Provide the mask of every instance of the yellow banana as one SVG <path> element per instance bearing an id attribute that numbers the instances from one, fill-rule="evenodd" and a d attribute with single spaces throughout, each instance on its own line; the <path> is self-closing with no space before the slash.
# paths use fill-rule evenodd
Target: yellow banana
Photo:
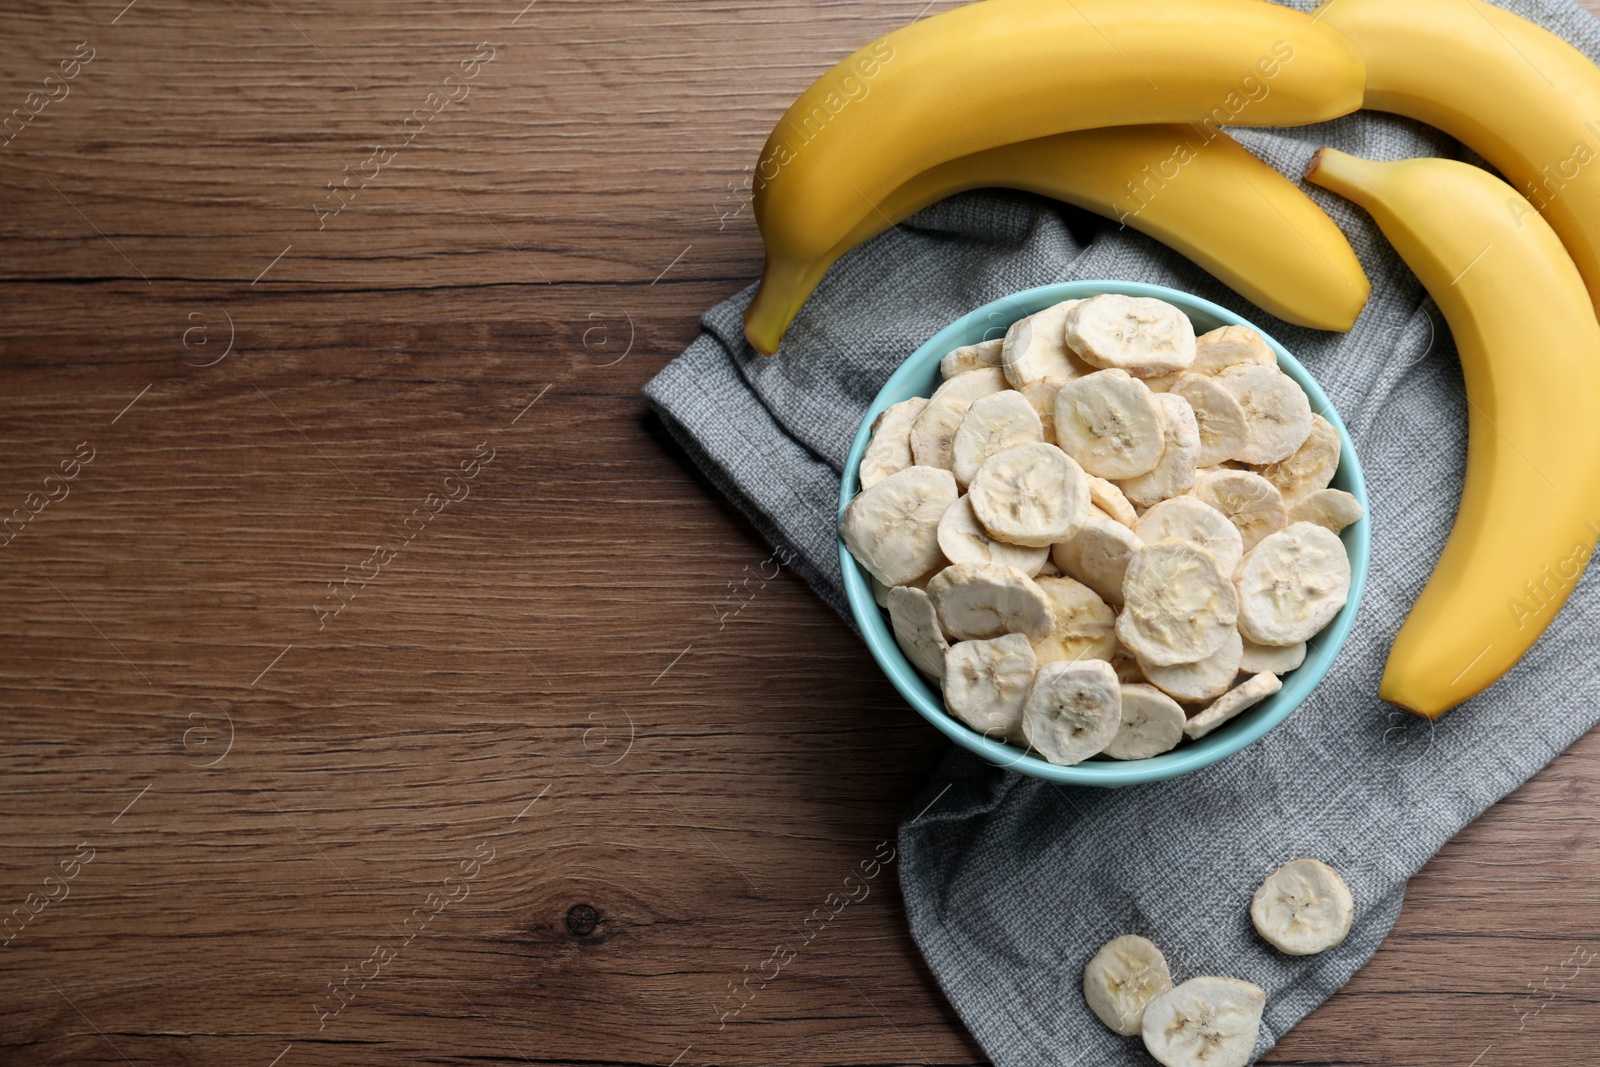
<path id="1" fill-rule="evenodd" d="M 1306 178 L 1364 206 L 1437 302 L 1454 336 L 1463 368 L 1469 415 L 1467 471 L 1455 525 L 1434 571 L 1393 644 L 1379 692 L 1385 700 L 1431 719 L 1487 687 L 1510 669 L 1550 623 L 1579 578 L 1600 531 L 1600 326 L 1579 273 L 1551 227 L 1535 213 L 1518 220 L 1504 209 L 1512 188 L 1482 169 L 1452 160 L 1422 159 L 1377 163 L 1324 148 Z"/>
<path id="2" fill-rule="evenodd" d="M 989 0 L 939 14 L 896 31 L 851 55 L 806 90 L 778 123 L 763 149 L 754 178 L 753 208 L 768 251 L 761 290 L 752 306 L 763 329 L 746 332 L 757 350 L 773 352 L 782 333 L 771 325 L 790 321 L 806 267 L 821 259 L 893 190 L 922 171 L 973 152 L 1055 133 L 1113 125 L 1170 122 L 1255 126 L 1300 125 L 1348 114 L 1361 105 L 1364 74 L 1354 48 L 1341 34 L 1290 8 L 1257 0 Z"/>
<path id="3" fill-rule="evenodd" d="M 1363 55 L 1368 71 L 1365 107 L 1408 116 L 1440 128 L 1475 149 L 1509 180 L 1523 196 L 1506 194 L 1497 209 L 1517 220 L 1537 209 L 1561 239 L 1583 277 L 1592 301 L 1600 308 L 1600 69 L 1569 43 L 1525 19 L 1481 0 L 1331 0 L 1314 15 L 1349 36 Z"/>
<path id="4" fill-rule="evenodd" d="M 1182 124 L 1156 124 L 1078 131 L 1001 146 L 935 166 L 895 189 L 838 244 L 799 275 L 794 293 L 756 300 L 745 320 L 750 336 L 780 337 L 790 322 L 773 318 L 782 309 L 795 314 L 835 260 L 849 250 L 940 199 L 974 188 L 1003 187 L 1038 193 L 1111 217 L 1176 249 L 1248 299 L 1285 321 L 1327 330 L 1348 331 L 1366 301 L 1371 286 L 1343 233 L 1298 187 L 1219 130 Z"/>

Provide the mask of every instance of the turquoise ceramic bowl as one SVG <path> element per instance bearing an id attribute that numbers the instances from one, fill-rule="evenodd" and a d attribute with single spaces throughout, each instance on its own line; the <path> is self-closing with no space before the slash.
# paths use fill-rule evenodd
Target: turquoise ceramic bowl
<path id="1" fill-rule="evenodd" d="M 945 710 L 940 692 L 909 663 L 895 642 L 886 614 L 875 603 L 865 573 L 840 541 L 839 552 L 849 605 L 874 657 L 899 693 L 926 719 L 949 738 L 997 765 L 1056 782 L 1113 787 L 1170 778 L 1210 765 L 1251 744 L 1287 718 L 1323 678 L 1351 630 L 1365 585 L 1370 553 L 1369 522 L 1364 518 L 1341 533 L 1353 567 L 1349 602 L 1310 643 L 1303 666 L 1284 676 L 1281 691 L 1198 741 L 1185 742 L 1169 753 L 1138 761 L 1090 760 L 1074 766 L 1058 766 L 973 731 Z M 929 396 L 939 383 L 938 362 L 951 348 L 1001 336 L 1012 322 L 1064 300 L 1111 293 L 1160 298 L 1184 310 L 1198 334 L 1229 324 L 1249 326 L 1261 332 L 1276 353 L 1282 370 L 1304 387 L 1313 408 L 1337 428 L 1342 442 L 1342 459 L 1331 486 L 1352 493 L 1367 510 L 1368 500 L 1360 464 L 1349 434 L 1322 389 L 1282 345 L 1248 321 L 1211 302 L 1164 287 L 1124 281 L 1081 281 L 1037 287 L 981 307 L 946 327 L 924 344 L 890 377 L 869 408 L 857 432 L 847 460 L 839 504 L 840 514 L 860 489 L 857 473 L 873 420 L 886 407 L 914 396 Z"/>

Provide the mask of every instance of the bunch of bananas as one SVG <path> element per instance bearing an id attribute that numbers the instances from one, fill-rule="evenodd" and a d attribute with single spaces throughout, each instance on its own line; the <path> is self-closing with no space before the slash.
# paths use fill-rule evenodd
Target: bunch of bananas
<path id="1" fill-rule="evenodd" d="M 1379 163 L 1324 148 L 1305 177 L 1365 208 L 1437 302 L 1460 349 L 1469 409 L 1468 471 L 1456 522 L 1437 566 L 1393 644 L 1379 693 L 1385 700 L 1431 719 L 1494 683 L 1519 660 L 1560 610 L 1600 539 L 1600 70 L 1563 39 L 1482 0 L 1331 0 L 1311 16 L 1262 0 L 984 0 L 896 30 L 844 60 L 803 94 L 773 129 L 756 170 L 753 207 L 767 249 L 763 277 L 744 319 L 750 345 L 769 355 L 829 266 L 844 252 L 945 196 L 986 185 L 1033 191 L 1113 217 L 1174 247 L 1252 301 L 1285 321 L 1327 330 L 1350 330 L 1368 297 L 1370 286 L 1345 236 L 1299 188 L 1229 139 L 1221 126 L 1303 126 L 1371 107 L 1435 124 L 1479 153 L 1513 184 L 1467 164 L 1433 158 Z"/>

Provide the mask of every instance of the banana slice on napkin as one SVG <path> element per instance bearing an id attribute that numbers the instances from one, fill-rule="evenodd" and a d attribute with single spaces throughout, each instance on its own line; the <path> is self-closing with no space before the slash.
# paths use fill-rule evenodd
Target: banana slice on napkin
<path id="1" fill-rule="evenodd" d="M 1122 935 L 1105 944 L 1084 968 L 1082 984 L 1085 1001 L 1098 1018 L 1115 1033 L 1126 1036 L 1140 1034 L 1146 1007 L 1149 1001 L 1171 989 L 1172 985 L 1168 964 L 1157 946 L 1147 939 L 1136 935 Z"/>
<path id="2" fill-rule="evenodd" d="M 1350 931 L 1354 917 L 1353 897 L 1343 878 L 1332 868 L 1314 859 L 1300 858 L 1284 864 L 1268 875 L 1254 895 L 1250 910 L 1252 922 L 1260 936 L 1285 954 L 1299 956 L 1316 954 L 1341 943 Z"/>
<path id="3" fill-rule="evenodd" d="M 1254 984 L 1231 978 L 1206 976 L 1190 979 L 1153 999 L 1145 1008 L 1141 1031 L 1147 1051 L 1165 1067 L 1246 1067 L 1254 1050 L 1266 999 L 1265 992 Z"/>

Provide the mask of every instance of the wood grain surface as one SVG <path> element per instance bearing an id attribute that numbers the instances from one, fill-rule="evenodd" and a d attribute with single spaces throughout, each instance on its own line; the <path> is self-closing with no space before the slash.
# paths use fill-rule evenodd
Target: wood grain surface
<path id="1" fill-rule="evenodd" d="M 731 992 L 884 842 L 945 746 L 893 693 L 852 637 L 693 470 L 646 413 L 639 388 L 695 335 L 697 313 L 755 278 L 761 255 L 742 185 L 766 132 L 793 94 L 853 46 L 924 13 L 923 0 L 382 3 L 60 0 L 0 10 L 0 116 L 47 89 L 55 97 L 0 146 L 0 515 L 18 514 L 0 539 L 0 915 L 13 916 L 0 938 L 0 1062 L 7 1064 L 797 1064 L 982 1064 L 909 941 L 892 863 L 747 1004 Z M 1591 736 L 1459 837 L 1413 883 L 1398 929 L 1373 962 L 1280 1045 L 1266 1063 L 1493 1066 L 1598 1063 L 1600 741 Z"/>

